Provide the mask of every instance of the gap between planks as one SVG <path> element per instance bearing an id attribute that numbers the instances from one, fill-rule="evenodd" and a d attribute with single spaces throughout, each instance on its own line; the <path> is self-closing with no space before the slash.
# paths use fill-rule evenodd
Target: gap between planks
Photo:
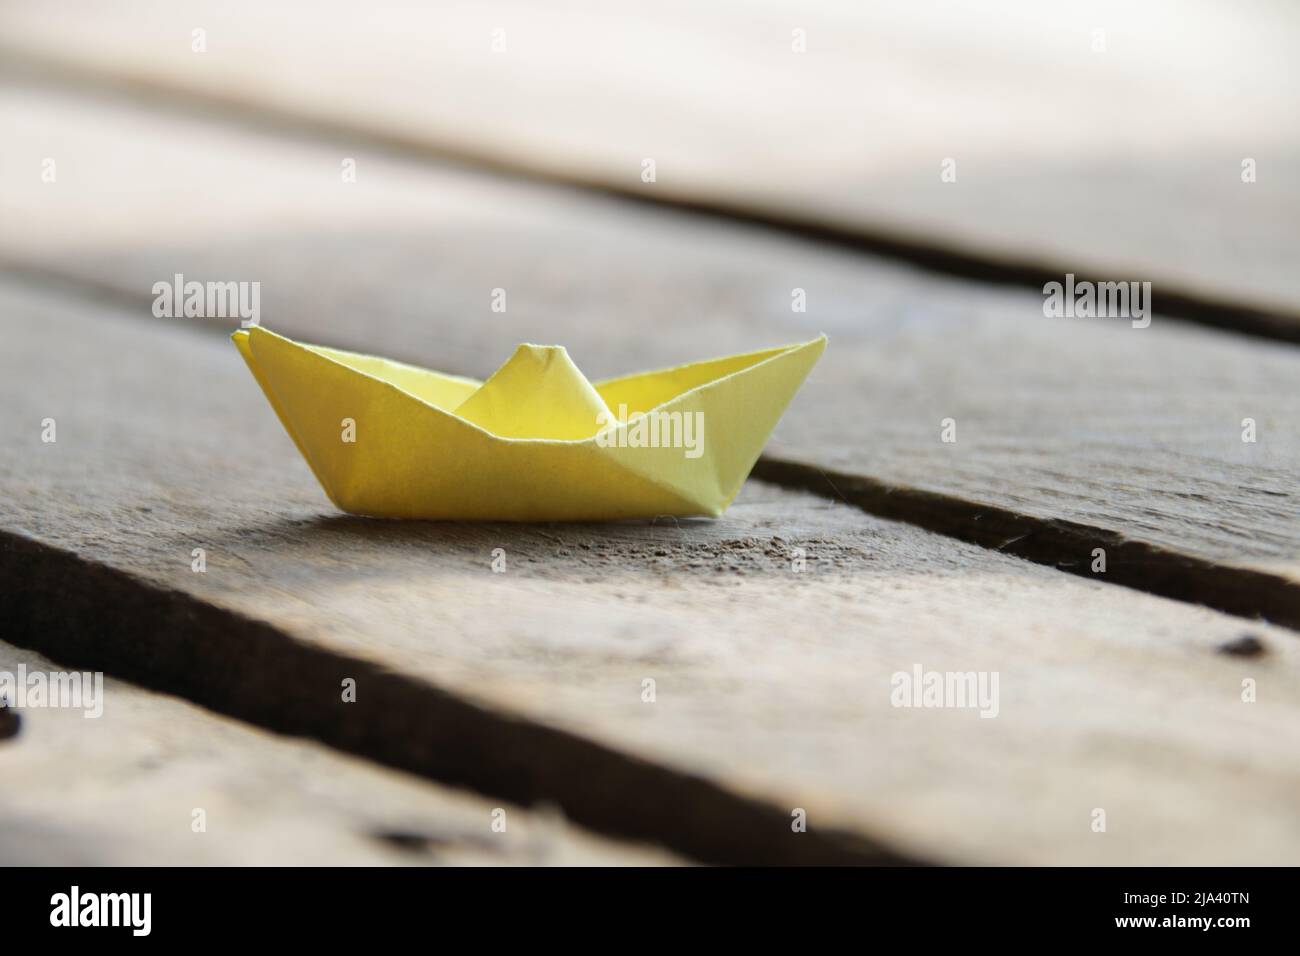
<path id="1" fill-rule="evenodd" d="M 649 192 L 550 167 L 536 167 L 487 150 L 434 142 L 429 138 L 347 118 L 331 120 L 208 90 L 172 88 L 149 79 L 109 74 L 65 60 L 57 60 L 0 44 L 0 77 L 97 99 L 143 105 L 191 119 L 197 115 L 255 132 L 325 145 L 351 144 L 412 162 L 436 162 L 505 178 L 606 196 L 636 205 L 670 210 L 697 219 L 742 225 L 766 232 L 905 264 L 930 273 L 1009 287 L 1038 290 L 1072 272 L 1079 283 L 1107 281 L 1105 277 L 1062 263 L 994 255 L 893 229 L 881 230 L 860 222 L 845 225 L 815 215 L 801 216 L 787 208 L 778 213 L 723 199 L 676 195 L 665 191 Z M 1240 335 L 1300 345 L 1300 313 L 1253 307 L 1229 298 L 1199 294 L 1156 276 L 1151 285 L 1160 289 L 1160 315 Z"/>
<path id="2" fill-rule="evenodd" d="M 681 865 L 687 861 L 656 848 L 608 841 L 569 825 L 550 807 L 539 813 L 439 785 L 336 752 L 316 742 L 286 738 L 214 714 L 186 701 L 109 678 L 96 688 L 97 717 L 87 721 L 78 707 L 0 707 L 0 751 L 8 779 L 20 783 L 0 790 L 0 857 L 6 865 L 77 866 L 239 865 L 350 866 L 439 865 Z M 64 666 L 0 640 L 0 672 L 59 673 Z M 75 768 L 75 786 L 69 786 L 69 768 Z M 84 684 L 80 704 L 90 704 Z M 204 826 L 194 826 L 201 810 Z"/>
<path id="3" fill-rule="evenodd" d="M 921 489 L 894 486 L 869 477 L 828 471 L 811 465 L 764 456 L 756 464 L 751 477 L 792 489 L 804 490 L 848 503 L 878 517 L 900 521 L 994 551 L 1009 554 L 1079 576 L 1252 619 L 1261 619 L 1300 631 L 1300 582 L 1254 569 L 1220 564 L 1129 539 L 1117 532 L 1063 519 L 1044 519 Z M 1088 557 L 1098 547 L 1105 549 L 1105 574 L 1093 573 Z"/>

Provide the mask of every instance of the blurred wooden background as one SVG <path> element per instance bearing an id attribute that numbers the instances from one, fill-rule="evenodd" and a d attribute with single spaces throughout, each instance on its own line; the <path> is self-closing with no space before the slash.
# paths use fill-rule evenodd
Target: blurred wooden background
<path id="1" fill-rule="evenodd" d="M 104 718 L 24 710 L 0 757 L 22 785 L 0 792 L 0 859 L 19 862 L 487 863 L 862 862 L 1241 864 L 1297 862 L 1300 629 L 1300 310 L 1296 7 L 1281 3 L 1030 4 L 558 3 L 52 3 L 0 5 L 0 390 L 4 403 L 0 493 L 1 668 L 92 668 L 110 675 Z M 152 317 L 153 283 L 186 279 L 261 282 L 263 324 L 294 336 L 484 378 L 522 341 L 562 343 L 591 378 L 829 334 L 831 344 L 733 509 L 721 520 L 599 526 L 477 526 L 372 522 L 333 511 L 225 338 L 235 322 Z M 1000 716 L 892 708 L 890 674 L 925 669 L 1000 672 Z M 1065 276 L 1153 283 L 1151 327 L 1113 318 L 1044 318 L 1041 286 Z M 506 549 L 509 573 L 491 573 L 492 549 Z M 191 831 L 192 809 L 208 808 L 208 832 Z M 359 681 L 355 704 L 338 700 L 346 677 Z M 58 442 L 41 442 L 43 419 L 58 421 Z"/>

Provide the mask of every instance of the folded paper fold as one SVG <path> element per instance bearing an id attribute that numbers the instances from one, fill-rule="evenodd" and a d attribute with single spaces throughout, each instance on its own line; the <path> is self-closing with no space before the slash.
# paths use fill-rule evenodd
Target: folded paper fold
<path id="1" fill-rule="evenodd" d="M 591 384 L 561 347 L 522 345 L 486 382 L 434 372 L 372 356 L 298 343 L 257 326 L 234 333 L 234 341 L 268 400 L 332 502 L 346 512 L 380 517 L 461 520 L 540 521 L 609 520 L 663 516 L 720 516 L 736 496 L 785 409 L 824 350 L 826 338 Z"/>

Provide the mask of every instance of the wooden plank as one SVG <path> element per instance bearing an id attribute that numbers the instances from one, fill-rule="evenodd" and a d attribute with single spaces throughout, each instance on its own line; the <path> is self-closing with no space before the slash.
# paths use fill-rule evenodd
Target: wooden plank
<path id="1" fill-rule="evenodd" d="M 893 489 L 912 488 L 957 499 L 967 510 L 937 529 L 1090 575 L 1095 546 L 1109 551 L 1108 580 L 1299 627 L 1300 473 L 1300 360 L 1293 351 L 1172 325 L 1157 313 L 1148 329 L 1104 320 L 1044 318 L 1041 297 L 959 281 L 942 281 L 868 258 L 640 209 L 613 201 L 359 153 L 359 182 L 340 183 L 337 151 L 315 144 L 251 136 L 195 120 L 166 122 L 126 105 L 7 88 L 0 95 L 13 146 L 3 158 L 0 200 L 24 229 L 0 236 L 0 256 L 121 295 L 147 315 L 152 284 L 180 272 L 194 278 L 262 280 L 262 316 L 270 326 L 307 338 L 484 377 L 522 341 L 564 342 L 588 375 L 599 377 L 830 333 L 831 346 L 773 439 L 771 457 L 804 466 L 792 476 L 770 468 L 762 473 L 829 492 L 820 470 L 846 495 L 864 478 L 884 483 L 881 494 L 853 493 L 853 500 L 880 511 L 910 500 Z M 34 174 L 44 154 L 61 156 L 62 179 L 47 186 Z M 925 523 L 929 505 L 923 502 L 888 515 Z M 1009 513 L 994 542 L 982 537 L 996 508 Z M 791 311 L 793 288 L 807 292 L 807 312 Z M 493 289 L 508 293 L 506 313 L 492 312 Z M 1257 442 L 1242 442 L 1244 419 L 1256 422 Z M 955 422 L 955 443 L 942 442 L 945 418 Z"/>
<path id="2" fill-rule="evenodd" d="M 335 753 L 316 743 L 277 737 L 169 696 L 152 693 L 111 677 L 103 681 L 97 717 L 87 718 L 79 708 L 35 706 L 2 710 L 14 732 L 0 740 L 7 785 L 0 789 L 0 863 L 10 866 L 253 865 L 658 865 L 683 861 L 662 851 L 597 838 L 571 826 L 554 813 L 503 805 Z M 0 642 L 0 672 L 10 676 L 67 673 L 67 669 L 39 655 Z"/>
<path id="3" fill-rule="evenodd" d="M 569 2 L 559 11 L 522 2 L 418 5 L 397 2 L 280 4 L 202 0 L 111 9 L 87 0 L 64 0 L 0 9 L 8 62 L 34 57 L 89 85 L 116 82 L 155 97 L 176 90 L 235 111 L 259 113 L 281 127 L 359 134 L 400 149 L 464 158 L 637 196 L 775 221 L 953 270 L 981 267 L 988 275 L 1041 285 L 1043 272 L 1152 281 L 1165 309 L 1297 336 L 1300 282 L 1291 254 L 1300 199 L 1293 175 L 1300 153 L 1292 116 L 1300 82 L 1289 65 L 1298 12 L 1285 2 L 1132 4 L 1101 0 L 1070 8 L 1004 0 L 968 12 L 942 2 L 802 5 L 786 0 L 767 3 Z M 1234 303 L 1279 312 L 1279 316 L 1232 314 Z M 640 179 L 646 158 L 657 163 L 653 185 Z M 793 52 L 795 29 L 806 31 L 806 53 Z M 192 50 L 195 29 L 205 30 L 205 52 Z M 1242 182 L 1245 161 L 1255 163 L 1256 182 Z M 1188 296 L 1228 301 L 1199 305 Z"/>
<path id="4" fill-rule="evenodd" d="M 1083 580 L 813 498 L 753 484 L 723 521 L 598 526 L 510 526 L 380 522 L 343 516 L 331 510 L 229 345 L 180 324 L 145 323 L 106 307 L 5 286 L 1 292 L 3 442 L 15 452 L 0 462 L 5 616 L 19 640 L 79 667 L 96 662 L 216 708 L 426 774 L 521 799 L 554 799 L 572 820 L 618 834 L 649 836 L 708 860 L 899 859 L 1021 863 L 1295 863 L 1300 832 L 1293 810 L 1300 707 L 1289 693 L 1300 662 L 1295 636 L 1267 625 L 1249 627 L 1266 651 L 1250 658 L 1216 652 L 1244 631 L 1237 619 Z M 893 675 L 919 666 L 936 671 L 998 672 L 999 715 L 892 707 Z M 339 716 L 338 677 L 360 674 L 356 709 Z M 57 418 L 57 443 L 40 442 L 44 417 Z M 809 832 L 790 832 L 795 808 L 808 812 Z M 1256 681 L 1258 702 L 1242 702 L 1242 680 Z M 192 571 L 193 548 L 206 549 L 206 572 Z M 505 549 L 507 572 L 492 572 L 493 549 Z M 1107 813 L 1106 834 L 1090 828 L 1096 808 Z M 655 680 L 655 702 L 644 700 L 645 679 Z"/>

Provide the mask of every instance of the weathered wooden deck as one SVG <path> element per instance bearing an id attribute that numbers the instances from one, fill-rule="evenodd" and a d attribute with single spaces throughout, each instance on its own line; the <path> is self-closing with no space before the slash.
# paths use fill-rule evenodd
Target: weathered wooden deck
<path id="1" fill-rule="evenodd" d="M 574 2 L 559 19 L 510 3 L 351 14 L 189 1 L 146 10 L 70 2 L 0 8 L 0 449 L 0 670 L 75 668 L 109 675 L 102 719 L 40 708 L 2 712 L 0 767 L 21 784 L 0 789 L 0 861 L 119 863 L 513 863 L 850 862 L 1274 864 L 1300 862 L 1300 390 L 1296 77 L 1273 58 L 1297 14 L 1267 4 L 1224 52 L 1221 14 L 1198 9 L 1176 36 L 1120 5 L 1104 52 L 1090 50 L 1092 27 L 1033 19 L 969 25 L 1000 51 L 994 67 L 961 53 L 918 12 L 669 9 Z M 227 339 L 234 321 L 154 318 L 150 287 L 174 276 L 262 282 L 262 323 L 296 337 L 484 378 L 522 341 L 561 342 L 592 378 L 829 334 L 832 343 L 725 518 L 602 525 L 473 525 L 363 520 L 332 509 Z M 1146 329 L 1122 319 L 1044 318 L 1041 282 L 1065 274 L 1154 283 L 1155 317 Z M 999 715 L 892 707 L 890 675 L 914 668 L 999 673 Z M 809 53 L 790 54 L 791 29 L 808 29 Z M 507 312 L 491 311 L 492 289 L 508 290 Z M 1241 181 L 1243 158 L 1258 162 L 1258 182 Z"/>

